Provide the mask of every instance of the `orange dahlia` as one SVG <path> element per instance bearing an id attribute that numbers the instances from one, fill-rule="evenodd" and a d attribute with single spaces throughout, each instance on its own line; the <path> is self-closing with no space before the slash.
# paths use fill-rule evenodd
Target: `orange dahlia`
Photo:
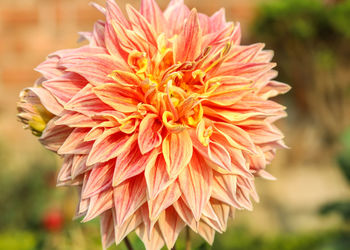
<path id="1" fill-rule="evenodd" d="M 63 158 L 63 165 L 58 175 L 58 185 L 76 185 L 80 192 L 80 201 L 77 210 L 77 217 L 83 216 L 83 223 L 100 216 L 103 247 L 107 247 L 114 242 L 118 245 L 129 232 L 135 231 L 148 249 L 159 249 L 165 244 L 169 249 L 173 247 L 181 230 L 187 226 L 210 243 L 214 240 L 215 231 L 224 232 L 230 215 L 234 214 L 235 209 L 252 209 L 251 198 L 259 200 L 254 185 L 255 177 L 274 178 L 264 170 L 271 161 L 277 148 L 284 147 L 282 134 L 272 123 L 286 115 L 284 107 L 268 99 L 289 90 L 288 85 L 272 80 L 278 73 L 272 69 L 276 64 L 270 62 L 274 52 L 263 50 L 264 44 L 240 45 L 241 31 L 238 23 L 226 22 L 223 9 L 209 17 L 187 7 L 182 0 L 172 0 L 163 13 L 154 0 L 142 0 L 140 12 L 128 5 L 126 18 L 113 0 L 107 0 L 106 8 L 92 4 L 106 16 L 106 20 L 96 22 L 93 31 L 80 33 L 89 43 L 81 48 L 56 51 L 35 69 L 44 76 L 34 86 L 23 91 L 18 105 L 19 117 L 36 134 L 43 145 Z"/>

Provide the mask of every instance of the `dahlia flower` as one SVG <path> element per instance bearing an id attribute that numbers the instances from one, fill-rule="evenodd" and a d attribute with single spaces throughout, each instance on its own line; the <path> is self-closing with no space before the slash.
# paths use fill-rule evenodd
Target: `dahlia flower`
<path id="1" fill-rule="evenodd" d="M 278 75 L 271 60 L 274 52 L 263 50 L 264 44 L 240 45 L 241 33 L 239 23 L 226 22 L 224 10 L 220 10 L 211 16 L 198 13 L 196 9 L 189 10 L 182 0 L 172 0 L 163 13 L 154 0 L 143 0 L 139 11 L 128 5 L 126 9 L 128 19 L 113 0 L 107 0 L 106 8 L 92 4 L 105 15 L 106 21 L 96 21 L 92 32 L 81 32 L 81 37 L 89 43 L 76 49 L 61 50 L 52 54 L 35 69 L 44 76 L 34 86 L 23 91 L 18 105 L 19 117 L 36 134 L 43 145 L 63 158 L 63 164 L 58 176 L 58 185 L 76 185 L 81 196 L 76 214 L 84 222 L 100 217 L 103 248 L 107 248 L 113 243 L 119 244 L 130 232 L 135 231 L 148 249 L 160 249 L 165 244 L 169 249 L 173 247 L 181 230 L 187 226 L 212 244 L 216 232 L 221 233 L 225 231 L 229 217 L 234 215 L 236 209 L 252 209 L 251 197 L 258 202 L 258 196 L 254 186 L 255 177 L 274 178 L 264 169 L 274 157 L 277 148 L 284 147 L 282 134 L 272 123 L 285 116 L 285 108 L 268 98 L 289 91 L 288 85 L 272 80 Z"/>

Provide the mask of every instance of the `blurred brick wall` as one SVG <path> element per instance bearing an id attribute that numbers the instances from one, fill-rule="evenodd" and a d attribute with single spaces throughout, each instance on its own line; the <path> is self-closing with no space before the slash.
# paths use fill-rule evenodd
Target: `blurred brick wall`
<path id="1" fill-rule="evenodd" d="M 93 22 L 104 17 L 98 11 L 88 5 L 89 0 L 0 0 L 0 84 L 6 85 L 11 88 L 15 85 L 19 87 L 26 86 L 31 83 L 39 76 L 32 69 L 43 60 L 47 54 L 56 50 L 64 48 L 70 48 L 76 46 L 77 32 L 83 30 L 91 30 Z M 259 0 L 251 1 L 218 0 L 214 1 L 198 0 L 186 0 L 185 2 L 191 7 L 196 7 L 199 11 L 210 14 L 222 7 L 226 8 L 227 15 L 229 20 L 240 20 L 244 26 L 253 17 L 255 4 Z M 116 0 L 122 8 L 126 3 L 130 3 L 135 6 L 139 6 L 139 1 L 135 0 Z M 161 7 L 165 8 L 169 1 L 158 1 Z M 100 4 L 104 5 L 104 0 L 95 0 Z"/>

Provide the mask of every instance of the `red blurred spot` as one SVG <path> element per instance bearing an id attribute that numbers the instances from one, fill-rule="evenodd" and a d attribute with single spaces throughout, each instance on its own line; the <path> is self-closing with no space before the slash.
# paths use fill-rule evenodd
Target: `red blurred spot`
<path id="1" fill-rule="evenodd" d="M 62 211 L 60 211 L 56 209 L 52 210 L 50 210 L 45 213 L 43 217 L 43 225 L 46 230 L 52 232 L 57 232 L 62 230 L 64 220 Z"/>

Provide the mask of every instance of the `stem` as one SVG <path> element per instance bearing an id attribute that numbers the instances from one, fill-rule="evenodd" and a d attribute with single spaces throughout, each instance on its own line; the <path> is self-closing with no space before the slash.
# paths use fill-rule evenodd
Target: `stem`
<path id="1" fill-rule="evenodd" d="M 133 250 L 133 248 L 128 238 L 126 236 L 124 239 L 124 242 L 128 250 Z"/>
<path id="2" fill-rule="evenodd" d="M 189 228 L 187 225 L 186 230 L 186 245 L 185 249 L 187 250 L 191 250 L 191 237 Z"/>

